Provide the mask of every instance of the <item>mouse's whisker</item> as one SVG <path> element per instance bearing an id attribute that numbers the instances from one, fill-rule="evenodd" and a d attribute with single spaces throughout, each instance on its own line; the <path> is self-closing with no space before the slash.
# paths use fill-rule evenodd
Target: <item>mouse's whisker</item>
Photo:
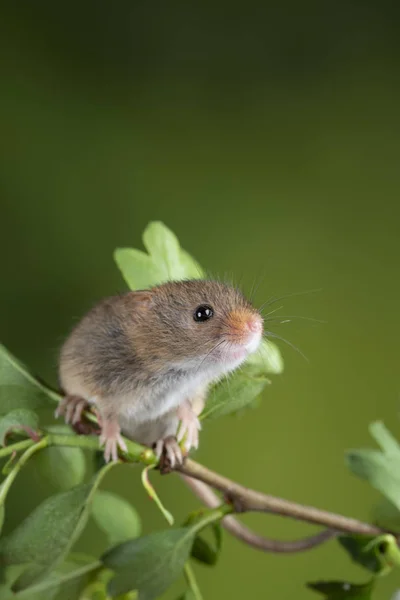
<path id="1" fill-rule="evenodd" d="M 265 301 L 258 310 L 260 311 L 266 306 L 268 306 L 280 301 L 281 300 L 296 296 L 306 295 L 314 293 L 321 292 L 323 288 L 315 288 L 317 289 L 313 289 L 304 291 L 295 292 L 287 294 L 277 297 L 272 297 Z"/>
<path id="2" fill-rule="evenodd" d="M 196 371 L 196 374 L 202 366 L 203 364 L 210 355 L 220 346 L 224 343 L 226 343 L 225 340 L 221 340 L 208 352 L 202 360 Z"/>
<path id="3" fill-rule="evenodd" d="M 266 274 L 265 270 L 261 275 L 258 275 L 255 279 L 250 292 L 249 301 L 252 303 L 255 296 L 261 284 L 265 280 Z"/>
<path id="4" fill-rule="evenodd" d="M 263 320 L 269 320 L 265 318 L 274 313 L 275 313 L 283 308 L 283 305 L 281 305 L 281 306 L 274 309 L 270 311 L 264 316 L 262 315 L 263 316 Z M 261 310 L 260 313 L 262 314 Z M 279 318 L 278 316 L 277 318 Z"/>
<path id="5" fill-rule="evenodd" d="M 306 362 L 310 362 L 307 356 L 294 344 L 285 338 L 282 337 L 277 334 L 267 331 L 264 336 L 268 339 L 270 338 L 277 339 L 285 343 L 294 350 L 299 353 Z"/>
<path id="6" fill-rule="evenodd" d="M 296 315 L 278 315 L 274 317 L 264 318 L 264 321 L 279 321 L 280 319 L 284 319 L 286 320 L 281 322 L 290 322 L 290 320 L 295 319 L 304 320 L 316 323 L 324 324 L 328 323 L 326 321 L 306 316 Z"/>

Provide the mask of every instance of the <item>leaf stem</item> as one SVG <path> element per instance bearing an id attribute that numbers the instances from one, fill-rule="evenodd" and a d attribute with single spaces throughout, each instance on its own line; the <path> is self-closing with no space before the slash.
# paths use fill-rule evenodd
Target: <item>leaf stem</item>
<path id="1" fill-rule="evenodd" d="M 33 454 L 40 450 L 48 445 L 48 441 L 46 437 L 40 440 L 29 447 L 21 456 L 0 486 L 0 506 L 4 504 L 6 497 L 11 486 L 18 474 L 22 468 Z M 31 442 L 33 440 L 28 440 Z"/>
<path id="2" fill-rule="evenodd" d="M 10 445 L 5 446 L 5 447 L 0 449 L 0 458 L 5 457 L 13 453 L 13 452 L 17 452 L 23 450 L 24 450 L 35 444 L 35 441 L 30 438 L 29 438 Z"/>
<path id="3" fill-rule="evenodd" d="M 204 600 L 202 595 L 195 576 L 194 571 L 191 565 L 189 559 L 184 566 L 184 571 L 186 580 L 189 588 L 192 592 L 195 600 Z"/>

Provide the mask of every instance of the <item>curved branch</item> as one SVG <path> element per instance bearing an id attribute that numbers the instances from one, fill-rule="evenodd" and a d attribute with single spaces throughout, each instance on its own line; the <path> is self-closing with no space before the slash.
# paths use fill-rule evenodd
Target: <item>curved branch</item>
<path id="1" fill-rule="evenodd" d="M 276 540 L 259 535 L 232 516 L 227 516 L 222 519 L 221 524 L 226 530 L 239 540 L 256 549 L 264 552 L 283 553 L 296 553 L 314 548 L 331 539 L 337 535 L 337 532 L 328 529 L 311 536 L 296 540 L 290 541 Z M 180 476 L 197 497 L 209 508 L 214 508 L 219 506 L 221 502 L 219 497 L 214 493 L 210 487 L 201 481 L 187 476 L 181 473 Z"/>
<path id="2" fill-rule="evenodd" d="M 267 512 L 323 526 L 334 531 L 373 536 L 389 532 L 376 526 L 354 519 L 312 507 L 303 505 L 247 488 L 211 470 L 188 458 L 183 465 L 175 470 L 188 477 L 201 481 L 224 494 L 225 500 L 232 504 L 233 511 L 237 513 L 252 511 Z M 98 436 L 56 434 L 48 432 L 39 444 L 78 447 L 84 449 L 97 451 L 99 447 Z M 126 462 L 137 462 L 147 465 L 156 465 L 158 461 L 154 453 L 151 449 L 124 438 L 129 451 L 121 453 L 121 459 Z M 25 447 L 25 442 L 5 447 L 0 451 L 2 457 L 11 454 L 18 449 Z M 27 440 L 26 445 L 30 447 L 34 442 Z M 247 531 L 243 536 L 247 535 Z"/>
<path id="3" fill-rule="evenodd" d="M 371 535 L 378 535 L 387 532 L 378 527 L 357 520 L 309 506 L 299 504 L 277 497 L 261 493 L 243 486 L 187 458 L 185 463 L 176 470 L 185 475 L 201 481 L 222 492 L 226 500 L 232 502 L 235 513 L 254 511 L 267 512 L 327 527 L 332 530 L 354 534 Z"/>

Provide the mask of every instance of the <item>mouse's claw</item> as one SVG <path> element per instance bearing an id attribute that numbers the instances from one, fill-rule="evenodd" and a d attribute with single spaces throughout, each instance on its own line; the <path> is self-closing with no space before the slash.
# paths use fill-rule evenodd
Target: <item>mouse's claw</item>
<path id="1" fill-rule="evenodd" d="M 114 421 L 103 421 L 102 430 L 99 439 L 100 446 L 104 446 L 104 458 L 107 464 L 110 460 L 117 461 L 118 459 L 118 448 L 127 453 L 127 447 L 125 442 L 121 435 L 119 424 Z"/>
<path id="2" fill-rule="evenodd" d="M 199 444 L 199 432 L 201 428 L 201 424 L 196 413 L 193 409 L 190 401 L 186 401 L 177 408 L 177 415 L 180 420 L 180 424 L 177 439 L 180 443 L 184 438 L 185 440 L 184 446 L 188 453 L 191 448 L 197 449 Z"/>
<path id="3" fill-rule="evenodd" d="M 171 472 L 172 469 L 183 464 L 184 456 L 175 436 L 169 436 L 154 443 L 154 451 L 159 461 L 159 465 L 161 473 L 164 474 Z"/>
<path id="4" fill-rule="evenodd" d="M 63 415 L 66 423 L 74 425 L 81 421 L 82 415 L 83 410 L 90 408 L 89 403 L 84 399 L 78 396 L 70 396 L 66 395 L 60 402 L 55 412 L 55 417 L 57 418 Z"/>

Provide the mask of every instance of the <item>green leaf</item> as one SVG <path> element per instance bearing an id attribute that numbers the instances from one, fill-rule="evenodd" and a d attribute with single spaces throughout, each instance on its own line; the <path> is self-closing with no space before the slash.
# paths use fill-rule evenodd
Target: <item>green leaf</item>
<path id="1" fill-rule="evenodd" d="M 383 453 L 397 457 L 400 459 L 400 446 L 396 439 L 381 421 L 377 421 L 370 424 L 369 429 L 371 435 L 382 449 Z"/>
<path id="2" fill-rule="evenodd" d="M 370 424 L 370 432 L 381 447 L 382 451 L 368 449 L 352 450 L 346 453 L 346 459 L 348 466 L 353 473 L 366 480 L 374 487 L 382 493 L 396 508 L 400 510 L 400 448 L 396 440 L 380 421 Z"/>
<path id="3" fill-rule="evenodd" d="M 338 541 L 341 545 L 350 555 L 354 561 L 373 573 L 380 574 L 385 574 L 389 572 L 393 566 L 400 564 L 400 554 L 395 537 L 389 534 L 373 537 L 357 535 L 349 536 L 339 536 Z"/>
<path id="4" fill-rule="evenodd" d="M 249 374 L 259 375 L 274 374 L 281 374 L 284 368 L 282 356 L 277 346 L 269 340 L 264 339 L 261 343 L 259 349 L 254 353 L 250 355 L 245 364 L 246 372 Z"/>
<path id="5" fill-rule="evenodd" d="M 196 530 L 189 528 L 179 528 L 153 533 L 135 540 L 126 542 L 110 550 L 103 555 L 102 560 L 105 566 L 114 570 L 116 574 L 109 584 L 108 591 L 113 596 L 135 590 L 139 590 L 139 597 L 148 600 L 152 600 L 159 597 L 174 581 L 182 573 L 184 565 L 190 554 Z"/>
<path id="6" fill-rule="evenodd" d="M 211 418 L 215 418 L 240 411 L 254 404 L 257 399 L 266 386 L 271 383 L 268 377 L 270 373 L 280 373 L 283 368 L 283 363 L 279 350 L 275 345 L 265 339 L 261 345 L 260 350 L 249 357 L 243 367 L 225 379 L 218 383 L 212 388 L 205 407 L 201 415 L 201 419 Z"/>
<path id="7" fill-rule="evenodd" d="M 16 432 L 25 432 L 25 436 L 31 436 L 37 433 L 39 425 L 39 419 L 36 413 L 31 410 L 23 408 L 19 408 L 10 412 L 0 419 L 0 444 L 5 447 L 6 443 L 6 439 L 9 434 Z"/>
<path id="8" fill-rule="evenodd" d="M 141 525 L 139 515 L 132 505 L 118 495 L 107 491 L 97 490 L 92 502 L 92 515 L 97 524 L 104 532 L 107 535 L 110 545 L 115 545 L 130 539 L 136 538 L 140 535 Z"/>
<path id="9" fill-rule="evenodd" d="M 54 485 L 61 490 L 68 490 L 80 484 L 84 480 L 86 469 L 86 461 L 84 453 L 81 448 L 57 446 L 51 446 L 44 449 L 33 457 L 32 462 L 35 468 L 39 472 Z M 47 428 L 47 430 L 53 433 L 67 434 L 72 432 L 68 426 L 62 425 L 55 425 Z"/>
<path id="10" fill-rule="evenodd" d="M 156 285 L 164 281 L 163 276 L 163 271 L 153 262 L 152 258 L 143 252 L 135 249 L 125 248 L 117 248 L 114 253 L 114 258 L 126 282 L 131 290 L 147 289 Z"/>
<path id="11" fill-rule="evenodd" d="M 106 552 L 101 559 L 105 566 L 115 571 L 115 576 L 108 585 L 108 591 L 113 596 L 126 593 L 132 590 L 138 590 L 140 599 L 152 600 L 160 596 L 173 582 L 181 573 L 190 553 L 196 534 L 206 527 L 221 520 L 227 513 L 226 507 L 220 507 L 207 511 L 203 511 L 202 518 L 189 526 L 157 532 L 122 544 Z"/>
<path id="12" fill-rule="evenodd" d="M 361 585 L 353 584 L 347 582 L 331 581 L 322 581 L 320 582 L 307 583 L 307 587 L 323 595 L 326 600 L 371 600 L 371 596 L 373 589 L 373 581 Z"/>
<path id="13" fill-rule="evenodd" d="M 163 279 L 166 281 L 180 280 L 186 277 L 183 266 L 181 261 L 179 241 L 174 233 L 166 227 L 163 223 L 157 221 L 155 222 L 150 222 L 143 234 L 143 242 L 146 249 L 156 265 L 159 266 L 163 273 Z"/>
<path id="14" fill-rule="evenodd" d="M 4 346 L 0 344 L 0 415 L 4 415 L 17 408 L 28 408 L 34 410 L 48 406 L 54 406 L 54 401 L 59 399 L 59 395 L 55 392 L 51 390 L 32 376 L 23 364 L 18 361 Z"/>
<path id="15" fill-rule="evenodd" d="M 116 263 L 131 290 L 146 289 L 167 281 L 199 278 L 203 276 L 202 269 L 190 255 L 180 247 L 178 240 L 174 233 L 161 222 L 151 222 L 144 231 L 143 242 L 149 254 L 147 254 L 139 250 L 126 248 L 116 249 L 114 256 Z"/>
<path id="16" fill-rule="evenodd" d="M 23 573 L 15 585 L 17 590 L 23 589 L 60 564 L 81 533 L 88 519 L 92 497 L 104 475 L 115 463 L 111 463 L 98 474 L 92 483 L 82 485 L 71 490 L 54 495 L 44 501 L 9 535 L 0 540 L 0 561 L 4 565 L 29 563 L 31 565 L 27 571 Z"/>
<path id="17" fill-rule="evenodd" d="M 201 419 L 215 418 L 239 411 L 253 402 L 261 393 L 269 381 L 266 377 L 256 377 L 247 376 L 244 369 L 234 374 L 228 379 L 222 381 L 213 387 L 201 416 Z"/>
<path id="18" fill-rule="evenodd" d="M 195 537 L 191 552 L 192 557 L 206 565 L 213 566 L 217 563 L 221 551 L 222 541 L 222 529 L 219 523 L 213 523 L 211 527 L 215 543 L 214 547 L 205 540 L 204 537 L 199 534 Z"/>

